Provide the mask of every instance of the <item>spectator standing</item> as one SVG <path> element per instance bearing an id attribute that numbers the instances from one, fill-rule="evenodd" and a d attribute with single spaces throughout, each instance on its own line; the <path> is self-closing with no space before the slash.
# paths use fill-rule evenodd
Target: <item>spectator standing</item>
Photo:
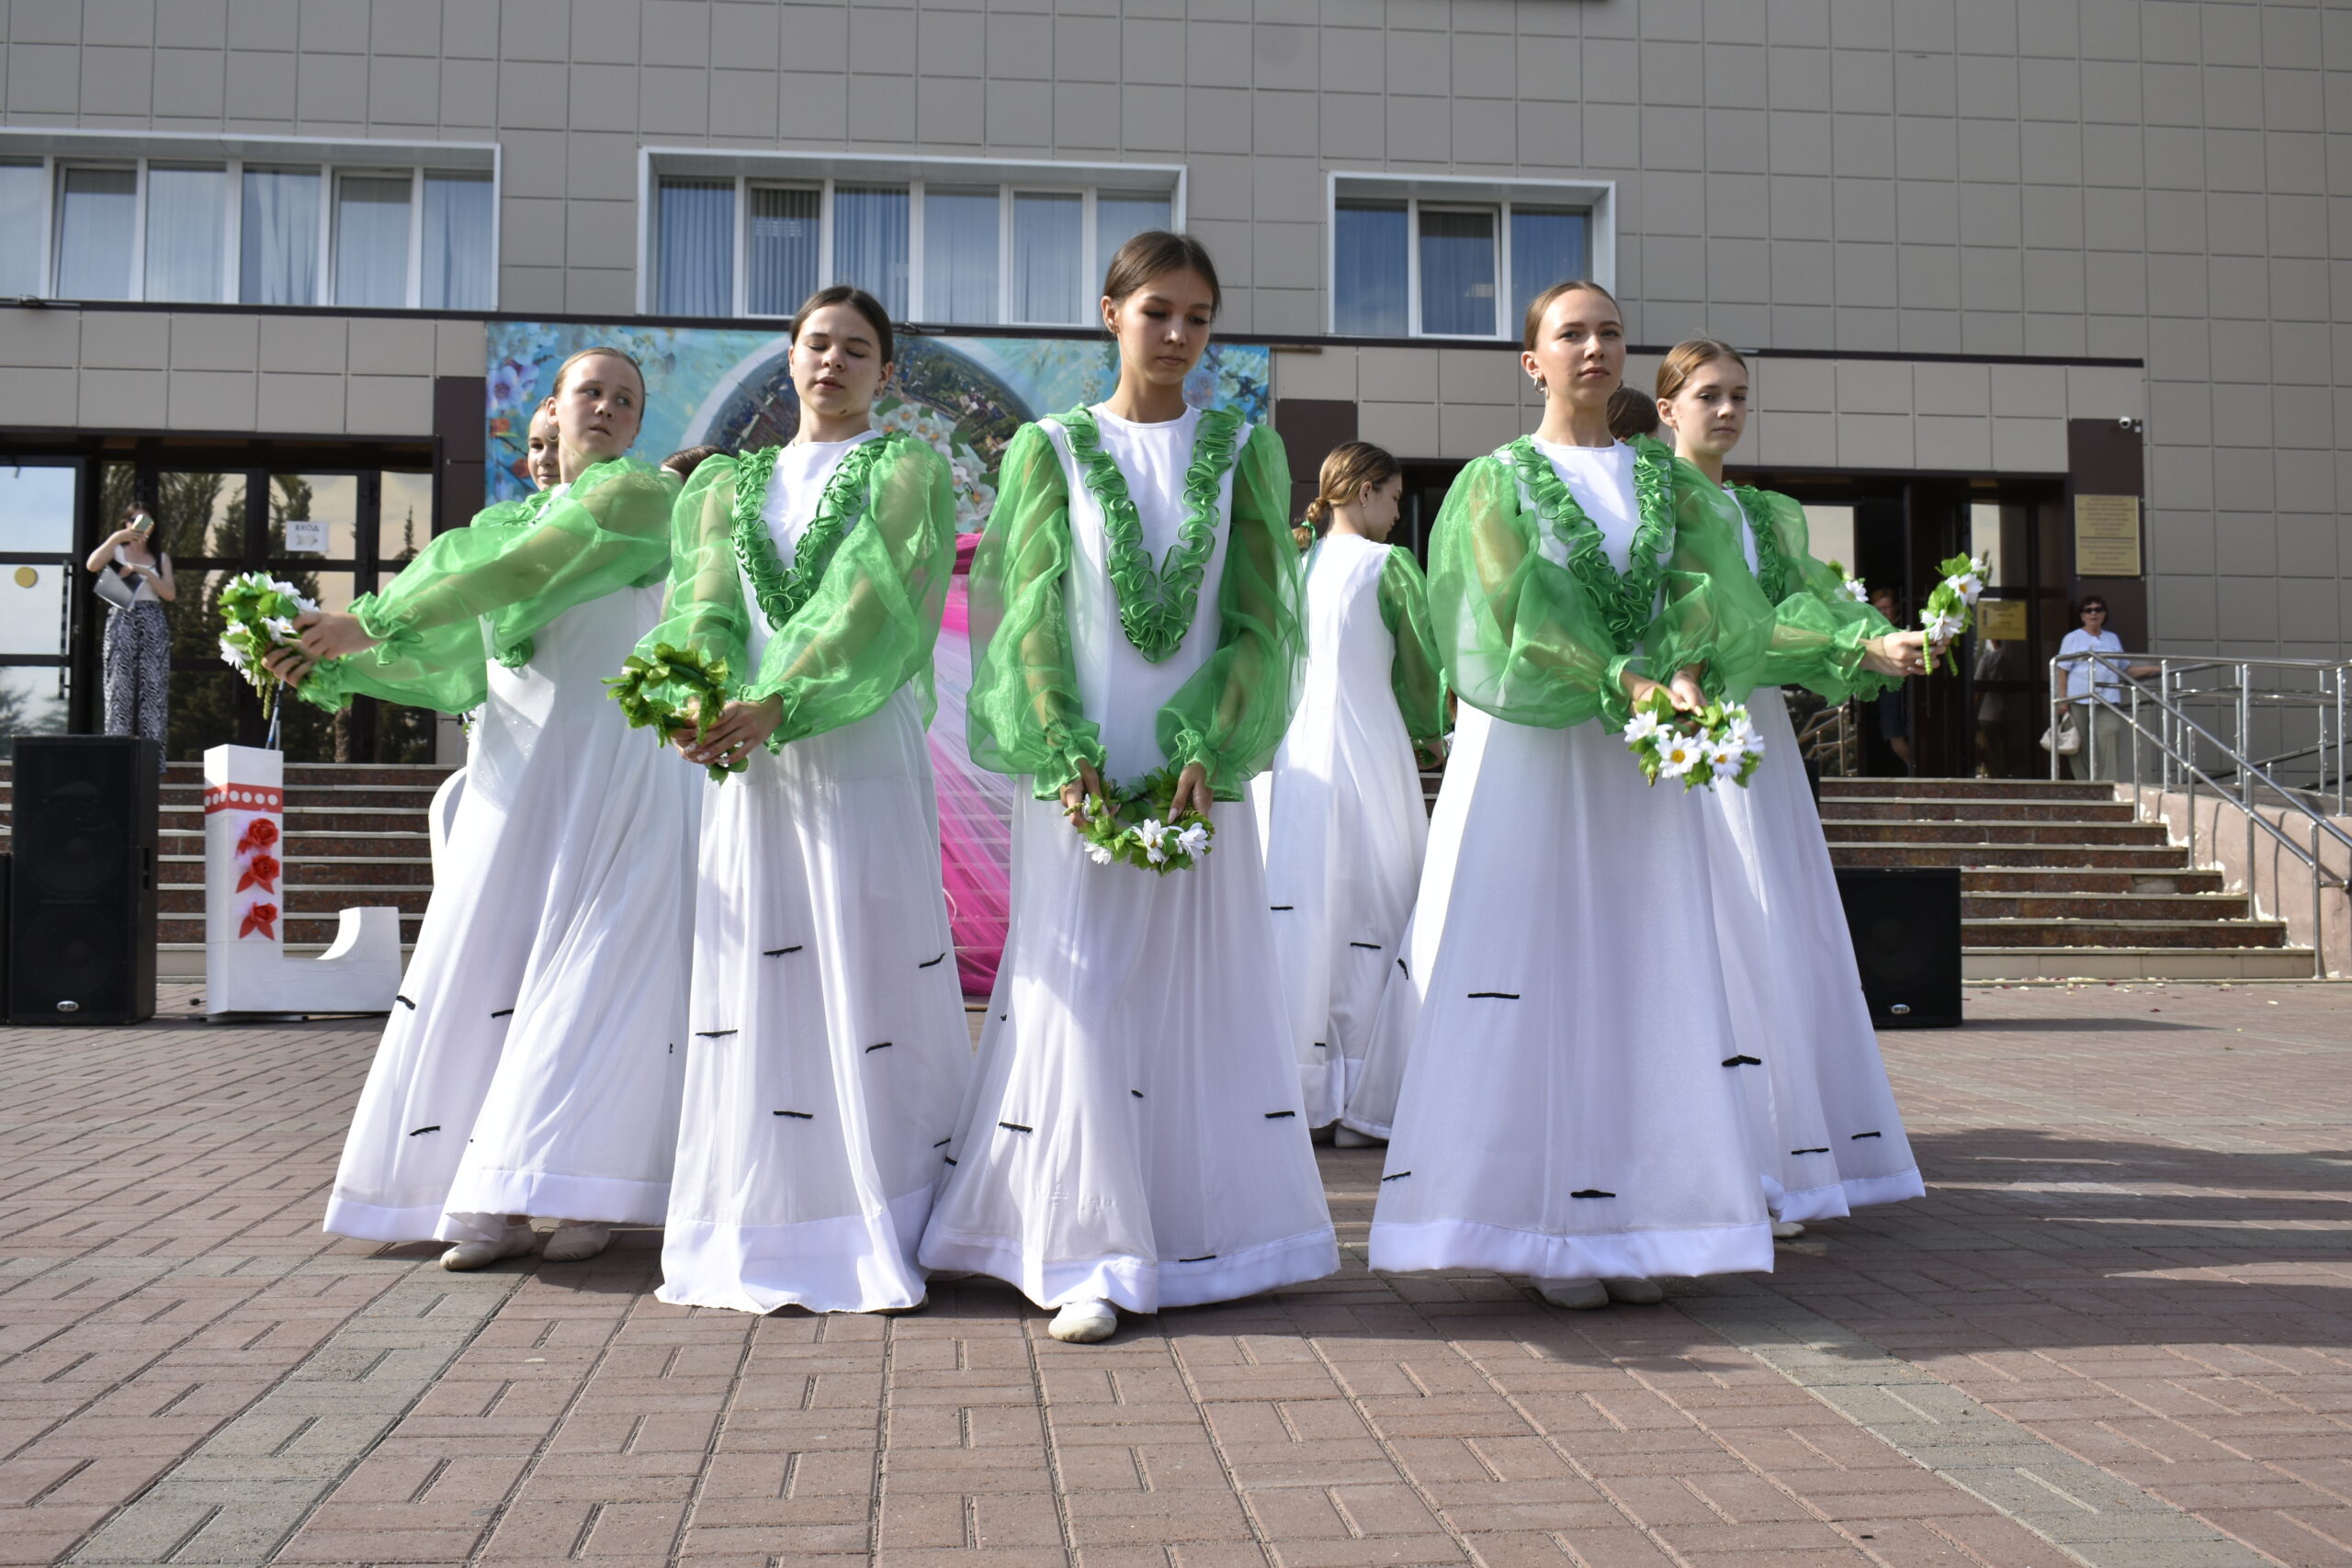
<path id="1" fill-rule="evenodd" d="M 2127 775 L 2124 759 L 2126 727 L 2116 706 L 2124 690 L 2122 677 L 2115 663 L 2099 662 L 2086 660 L 2064 666 L 2064 697 L 2058 707 L 2060 728 L 2072 719 L 2075 704 L 2083 704 L 2090 730 L 2076 751 L 2063 758 L 2069 778 L 2115 780 Z M 2107 629 L 2108 606 L 2102 597 L 2086 593 L 2078 604 L 2079 626 L 2061 639 L 2059 657 L 2097 653 L 2117 656 L 2125 652 L 2120 637 Z M 2139 680 L 2157 673 L 2157 665 L 2137 664 L 2126 667 L 2130 676 Z"/>
<path id="2" fill-rule="evenodd" d="M 153 547 L 154 519 L 137 502 L 125 514 L 123 525 L 101 542 L 85 561 L 85 568 L 98 578 L 97 592 L 109 604 L 102 642 L 106 732 L 110 735 L 137 735 L 155 740 L 161 754 L 166 739 L 171 634 L 164 605 L 175 600 L 175 585 L 170 556 Z"/>

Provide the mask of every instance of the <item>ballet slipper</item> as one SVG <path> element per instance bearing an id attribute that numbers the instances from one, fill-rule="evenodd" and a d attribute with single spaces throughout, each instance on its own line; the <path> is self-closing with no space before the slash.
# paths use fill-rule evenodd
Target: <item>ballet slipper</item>
<path id="1" fill-rule="evenodd" d="M 1535 1282 L 1539 1294 L 1549 1304 L 1569 1310 L 1595 1310 L 1608 1305 L 1610 1292 L 1600 1280 L 1593 1280 L 1539 1279 Z"/>
<path id="2" fill-rule="evenodd" d="M 508 1224 L 496 1239 L 461 1241 L 451 1246 L 440 1258 L 441 1267 L 451 1271 L 469 1271 L 485 1268 L 506 1258 L 529 1253 L 537 1242 L 537 1235 L 526 1222 Z"/>
<path id="3" fill-rule="evenodd" d="M 1342 1123 L 1336 1126 L 1332 1140 L 1334 1146 L 1343 1148 L 1356 1148 L 1372 1146 L 1382 1144 L 1385 1141 Z"/>
<path id="4" fill-rule="evenodd" d="M 1069 1303 L 1060 1308 L 1048 1328 L 1049 1335 L 1057 1340 L 1070 1343 L 1096 1343 L 1109 1338 L 1117 1326 L 1116 1310 L 1109 1302 L 1101 1300 L 1082 1300 Z"/>
<path id="5" fill-rule="evenodd" d="M 1611 1278 L 1600 1281 L 1608 1298 L 1613 1301 L 1632 1304 L 1657 1304 L 1664 1299 L 1664 1292 L 1657 1282 L 1645 1278 Z"/>
<path id="6" fill-rule="evenodd" d="M 1775 1220 L 1771 1225 L 1771 1233 L 1775 1240 L 1793 1239 L 1805 1234 L 1805 1226 L 1801 1223 L 1790 1221 Z"/>
<path id="7" fill-rule="evenodd" d="M 594 1222 L 560 1221 L 541 1249 L 542 1260 L 553 1262 L 582 1261 L 597 1256 L 608 1246 L 611 1227 L 605 1224 Z"/>

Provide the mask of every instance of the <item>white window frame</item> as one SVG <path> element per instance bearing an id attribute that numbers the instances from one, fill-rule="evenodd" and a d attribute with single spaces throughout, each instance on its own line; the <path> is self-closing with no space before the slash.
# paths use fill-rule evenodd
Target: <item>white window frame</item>
<path id="1" fill-rule="evenodd" d="M 1013 316 L 1013 198 L 1016 194 L 1081 194 L 1081 277 L 1099 276 L 1108 258 L 1096 255 L 1098 193 L 1167 195 L 1173 229 L 1184 225 L 1186 174 L 1184 165 L 1074 163 L 811 152 L 757 152 L 697 148 L 640 147 L 639 158 L 637 313 L 656 314 L 660 281 L 653 275 L 657 252 L 658 186 L 662 176 L 735 178 L 732 316 L 756 320 L 782 320 L 791 312 L 754 314 L 749 308 L 748 195 L 753 186 L 820 190 L 819 287 L 831 281 L 834 193 L 837 184 L 904 186 L 909 195 L 907 320 L 926 325 L 1067 329 L 1088 324 L 1082 298 L 1078 321 L 1025 321 Z M 944 322 L 926 316 L 924 187 L 931 183 L 965 188 L 996 187 L 1000 202 L 997 318 L 993 323 Z"/>
<path id="2" fill-rule="evenodd" d="M 1517 338 L 1519 326 L 1510 320 L 1510 303 L 1517 295 L 1510 257 L 1511 214 L 1514 207 L 1585 212 L 1590 279 L 1615 290 L 1615 180 L 1544 180 L 1330 170 L 1326 173 L 1324 280 L 1326 333 L 1337 336 L 1337 214 L 1340 200 L 1403 201 L 1407 217 L 1407 338 L 1430 341 L 1488 343 Z M 1442 333 L 1423 331 L 1419 263 L 1420 211 L 1424 203 L 1434 209 L 1460 210 L 1476 209 L 1493 212 L 1496 222 L 1496 330 L 1489 333 Z"/>
<path id="3" fill-rule="evenodd" d="M 338 175 L 410 175 L 411 191 L 404 309 L 421 309 L 424 182 L 429 174 L 489 174 L 492 189 L 489 267 L 492 312 L 499 294 L 502 211 L 500 149 L 496 143 L 388 142 L 327 138 L 220 136 L 201 133 L 139 132 L 0 127 L 0 158 L 19 162 L 39 161 L 44 176 L 40 298 L 50 299 L 57 279 L 61 175 L 68 167 L 132 167 L 135 171 L 133 242 L 129 300 L 145 302 L 145 238 L 150 164 L 206 165 L 226 170 L 222 298 L 216 300 L 165 300 L 159 303 L 240 304 L 243 175 L 246 164 L 317 173 L 322 182 L 314 306 L 267 309 L 363 310 L 334 304 L 334 228 Z"/>

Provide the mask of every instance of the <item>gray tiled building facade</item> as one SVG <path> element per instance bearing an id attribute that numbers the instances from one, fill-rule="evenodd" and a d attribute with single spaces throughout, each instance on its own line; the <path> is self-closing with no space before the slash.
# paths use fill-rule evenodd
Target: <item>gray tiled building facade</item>
<path id="1" fill-rule="evenodd" d="M 2119 451 L 2144 487 L 2144 585 L 2113 584 L 2126 634 L 2165 650 L 2339 658 L 2352 643 L 2352 557 L 2340 502 L 2352 489 L 2352 389 L 2335 361 L 2351 328 L 2352 6 L 2279 0 L 947 0 L 781 5 L 701 0 L 6 0 L 0 155 L 62 162 L 107 151 L 278 158 L 303 138 L 334 143 L 343 164 L 386 142 L 421 169 L 447 142 L 495 179 L 494 312 L 620 319 L 650 311 L 650 208 L 663 154 L 709 148 L 819 160 L 837 153 L 1176 169 L 1175 209 L 1220 261 L 1227 333 L 1274 340 L 1274 395 L 1302 432 L 1348 429 L 1433 466 L 1484 451 L 1533 423 L 1512 341 L 1336 332 L 1334 206 L 1352 188 L 1496 202 L 1569 187 L 1607 192 L 1589 208 L 1594 266 L 1615 282 L 1638 346 L 1705 332 L 1757 349 L 1757 418 L 1746 458 L 1777 479 L 1871 474 L 1887 496 L 1917 479 L 2045 488 L 2045 590 L 2072 592 L 2066 498 L 2116 491 Z M 0 310 L 0 433 L 14 452 L 113 434 L 434 440 L 437 386 L 482 373 L 479 310 L 177 309 L 159 301 Z"/>

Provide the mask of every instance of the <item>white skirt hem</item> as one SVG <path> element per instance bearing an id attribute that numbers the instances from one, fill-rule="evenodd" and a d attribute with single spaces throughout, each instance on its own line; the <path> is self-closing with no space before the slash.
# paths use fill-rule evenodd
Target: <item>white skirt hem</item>
<path id="1" fill-rule="evenodd" d="M 1327 1227 L 1216 1258 L 1167 1262 L 1127 1257 L 1041 1263 L 1001 1237 L 960 1235 L 933 1226 L 922 1243 L 922 1262 L 933 1270 L 961 1270 L 988 1275 L 1013 1285 L 1037 1305 L 1049 1311 L 1076 1301 L 1106 1300 L 1125 1312 L 1148 1314 L 1164 1309 L 1230 1301 L 1335 1273 L 1340 1259 L 1335 1234 Z"/>
<path id="2" fill-rule="evenodd" d="M 1772 1271 L 1773 1244 L 1769 1224 L 1747 1224 L 1701 1229 L 1564 1235 L 1518 1230 L 1464 1220 L 1441 1220 L 1411 1224 L 1375 1222 L 1370 1231 L 1370 1268 L 1379 1273 L 1474 1269 L 1562 1280 L 1623 1278 L 1693 1277 L 1724 1273 Z"/>
<path id="3" fill-rule="evenodd" d="M 1849 1178 L 1842 1182 L 1846 1201 L 1854 1208 L 1902 1201 L 1926 1196 L 1926 1190 L 1920 1173 L 1914 1168 L 1901 1172 L 1883 1176 Z"/>
<path id="4" fill-rule="evenodd" d="M 364 1203 L 335 1195 L 330 1197 L 328 1209 L 322 1228 L 324 1233 L 364 1241 L 392 1244 L 434 1240 L 443 1218 L 443 1205 L 436 1202 L 405 1208 L 395 1208 Z"/>
<path id="5" fill-rule="evenodd" d="M 672 1218 L 666 1227 L 662 1255 L 663 1280 L 655 1296 L 669 1304 L 719 1308 L 761 1314 L 795 1305 L 814 1313 L 876 1311 L 911 1308 L 926 1297 L 923 1271 L 914 1258 L 936 1188 L 928 1186 L 890 1200 L 881 1214 L 838 1216 L 776 1225 L 746 1225 Z"/>
<path id="6" fill-rule="evenodd" d="M 515 1214 L 612 1224 L 661 1225 L 665 1222 L 670 1183 L 548 1172 L 475 1168 L 462 1170 L 444 1207 L 448 1218 L 435 1226 L 441 1239 L 468 1240 L 471 1229 L 449 1223 L 465 1214 Z"/>
<path id="7" fill-rule="evenodd" d="M 1847 1187 L 1841 1183 L 1820 1188 L 1783 1193 L 1767 1201 L 1775 1220 L 1798 1223 L 1842 1217 L 1849 1213 L 1850 1200 Z"/>

